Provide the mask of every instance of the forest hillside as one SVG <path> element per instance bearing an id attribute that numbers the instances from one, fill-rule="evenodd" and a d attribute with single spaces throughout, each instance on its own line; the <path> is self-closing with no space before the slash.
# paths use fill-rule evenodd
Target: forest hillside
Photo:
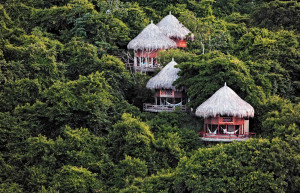
<path id="1" fill-rule="evenodd" d="M 300 187 L 300 3 L 295 0 L 166 0 L 0 0 L 0 192 L 14 193 L 21 192 L 65 193 L 82 192 L 298 192 Z M 189 101 L 187 105 L 191 112 L 152 113 L 143 111 L 143 103 L 153 101 L 153 92 L 145 87 L 151 76 L 144 73 L 133 73 L 126 68 L 127 60 L 132 60 L 133 52 L 127 49 L 127 44 L 152 22 L 156 24 L 170 12 L 185 26 L 190 30 L 194 40 L 188 40 L 186 49 L 170 49 L 159 53 L 158 58 L 163 67 L 174 58 L 180 71 L 174 86 L 186 88 Z M 194 116 L 195 109 L 226 83 L 244 100 L 255 108 L 254 118 L 250 118 L 250 131 L 256 133 L 255 138 L 242 142 L 206 144 L 201 141 L 198 132 L 203 131 L 203 118 Z"/>

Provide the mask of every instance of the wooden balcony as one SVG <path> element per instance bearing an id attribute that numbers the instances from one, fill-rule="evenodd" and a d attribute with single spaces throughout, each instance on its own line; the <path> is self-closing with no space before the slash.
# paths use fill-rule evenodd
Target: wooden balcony
<path id="1" fill-rule="evenodd" d="M 161 67 L 156 65 L 151 67 L 141 66 L 134 66 L 134 71 L 137 72 L 153 72 L 157 69 L 161 69 Z"/>
<path id="2" fill-rule="evenodd" d="M 216 142 L 231 142 L 236 140 L 237 141 L 245 141 L 256 135 L 256 133 L 248 132 L 243 133 L 245 134 L 217 134 L 209 133 L 199 132 L 199 134 L 201 138 L 203 141 Z"/>
<path id="3" fill-rule="evenodd" d="M 182 111 L 186 111 L 186 106 L 184 105 L 177 106 L 161 105 L 157 105 L 146 103 L 144 103 L 144 111 L 153 112 L 170 112 L 174 111 L 178 108 Z"/>
<path id="4" fill-rule="evenodd" d="M 126 66 L 126 69 L 136 72 L 153 72 L 157 69 L 161 69 L 163 68 L 159 65 L 153 65 L 150 67 L 143 65 L 145 66 L 134 66 L 134 63 L 126 63 L 125 68 Z"/>

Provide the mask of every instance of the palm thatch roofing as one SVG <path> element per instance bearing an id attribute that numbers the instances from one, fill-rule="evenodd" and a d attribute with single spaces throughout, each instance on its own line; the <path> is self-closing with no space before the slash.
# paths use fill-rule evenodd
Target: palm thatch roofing
<path id="1" fill-rule="evenodd" d="M 164 34 L 170 38 L 183 39 L 181 40 L 185 39 L 188 34 L 191 33 L 189 29 L 187 29 L 184 25 L 180 23 L 176 17 L 171 14 L 171 11 L 170 14 L 163 18 L 157 25 Z"/>
<path id="2" fill-rule="evenodd" d="M 179 68 L 175 68 L 175 65 L 177 65 L 173 58 L 172 61 L 165 66 L 158 74 L 150 79 L 147 83 L 146 87 L 149 89 L 168 89 L 177 90 L 173 84 L 173 82 L 179 78 L 178 73 L 180 70 Z"/>
<path id="3" fill-rule="evenodd" d="M 205 117 L 216 117 L 217 115 L 226 116 L 248 117 L 254 117 L 254 108 L 249 104 L 243 100 L 230 88 L 225 83 L 224 87 L 221 88 L 216 92 L 208 99 L 204 102 L 197 108 L 195 112 L 196 116 L 207 118 Z"/>
<path id="4" fill-rule="evenodd" d="M 150 24 L 144 29 L 142 31 L 139 35 L 132 40 L 131 40 L 127 46 L 128 49 L 139 50 L 144 50 L 149 51 L 165 49 L 172 48 L 176 48 L 177 46 L 175 42 L 163 34 L 159 28 L 151 21 L 151 24 Z"/>

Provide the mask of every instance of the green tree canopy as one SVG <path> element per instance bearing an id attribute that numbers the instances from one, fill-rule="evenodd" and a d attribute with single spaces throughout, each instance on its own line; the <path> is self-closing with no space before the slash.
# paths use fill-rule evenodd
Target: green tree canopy
<path id="1" fill-rule="evenodd" d="M 300 4 L 299 2 L 294 0 L 284 1 L 274 0 L 276 1 L 272 1 L 266 2 L 260 5 L 252 14 L 251 19 L 252 25 L 270 29 L 279 29 L 284 28 L 288 30 L 296 30 L 300 33 L 300 22 L 299 24 L 300 18 L 299 14 L 300 8 Z"/>
<path id="2" fill-rule="evenodd" d="M 88 128 L 95 132 L 102 132 L 108 129 L 107 126 L 110 124 L 114 117 L 108 116 L 116 111 L 113 109 L 119 104 L 113 105 L 113 101 L 116 102 L 120 101 L 111 94 L 112 90 L 101 73 L 97 72 L 88 76 L 81 76 L 77 81 L 70 81 L 66 83 L 62 82 L 57 82 L 48 89 L 43 92 L 43 100 L 37 101 L 31 105 L 27 103 L 26 105 L 16 108 L 15 113 L 24 119 L 29 122 L 27 126 L 31 128 L 33 133 L 53 134 L 57 135 L 59 132 L 59 128 L 65 125 L 69 125 L 73 127 L 83 127 Z"/>
<path id="3" fill-rule="evenodd" d="M 268 192 L 285 191 L 294 192 L 299 185 L 293 180 L 297 180 L 294 175 L 294 170 L 299 170 L 298 166 L 299 160 L 287 143 L 277 139 L 270 141 L 263 139 L 256 139 L 240 143 L 233 143 L 225 145 L 219 145 L 210 148 L 200 149 L 190 158 L 185 157 L 181 159 L 176 171 L 175 187 L 175 191 L 180 192 L 223 192 L 227 191 L 234 192 L 259 192 L 264 191 Z"/>
<path id="4" fill-rule="evenodd" d="M 250 74 L 249 68 L 245 65 L 243 61 L 239 60 L 235 57 L 228 54 L 227 55 L 217 51 L 215 52 L 211 52 L 207 54 L 198 56 L 193 59 L 192 62 L 186 62 L 179 65 L 181 72 L 179 73 L 181 76 L 175 83 L 178 87 L 183 86 L 187 86 L 187 93 L 190 99 L 190 106 L 194 109 L 207 99 L 226 83 L 230 87 L 243 99 L 247 101 L 254 106 L 258 104 L 265 99 L 265 95 L 261 87 L 255 85 L 253 80 Z"/>

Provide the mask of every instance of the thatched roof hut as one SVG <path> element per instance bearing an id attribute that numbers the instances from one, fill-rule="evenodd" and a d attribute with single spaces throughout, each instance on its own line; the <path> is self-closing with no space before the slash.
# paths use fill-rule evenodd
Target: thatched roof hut
<path id="1" fill-rule="evenodd" d="M 173 58 L 172 61 L 165 66 L 157 75 L 151 78 L 148 82 L 146 86 L 149 89 L 169 89 L 176 90 L 175 86 L 173 86 L 173 82 L 179 78 L 178 73 L 180 70 L 179 68 L 175 68 L 175 65 L 177 65 Z"/>
<path id="2" fill-rule="evenodd" d="M 171 48 L 175 48 L 177 47 L 175 42 L 163 34 L 157 26 L 151 21 L 151 24 L 150 24 L 136 37 L 132 40 L 131 40 L 127 46 L 128 49 L 139 50 L 147 50 L 145 51 L 159 50 Z"/>
<path id="3" fill-rule="evenodd" d="M 197 108 L 195 113 L 197 116 L 206 118 L 207 117 L 215 117 L 218 115 L 225 116 L 246 117 L 254 117 L 254 108 L 249 104 L 243 100 L 230 88 L 225 83 L 224 87 L 221 88 L 216 92 L 207 100 L 203 103 Z"/>
<path id="4" fill-rule="evenodd" d="M 171 14 L 171 11 L 170 14 L 163 18 L 157 25 L 159 28 L 164 34 L 170 38 L 181 39 L 181 40 L 185 39 L 188 34 L 191 33 L 189 29 L 187 29 L 184 25 L 180 23 L 176 17 Z"/>

